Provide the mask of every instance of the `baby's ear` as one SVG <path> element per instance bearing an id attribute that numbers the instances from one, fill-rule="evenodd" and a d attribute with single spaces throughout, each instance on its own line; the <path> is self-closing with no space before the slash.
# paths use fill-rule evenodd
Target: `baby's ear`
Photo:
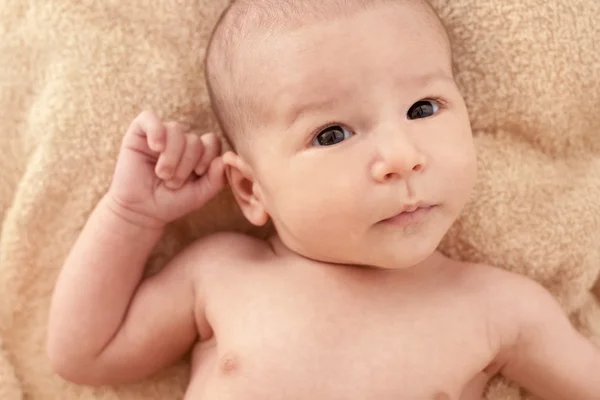
<path id="1" fill-rule="evenodd" d="M 225 166 L 225 170 L 228 181 L 238 205 L 249 222 L 257 226 L 262 226 L 266 224 L 269 218 L 263 203 L 263 199 L 259 184 L 254 179 L 251 167 L 236 153 L 228 151 L 222 157 Z"/>

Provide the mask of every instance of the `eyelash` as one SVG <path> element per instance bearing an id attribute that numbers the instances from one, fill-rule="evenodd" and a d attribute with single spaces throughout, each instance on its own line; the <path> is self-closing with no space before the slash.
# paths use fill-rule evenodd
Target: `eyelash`
<path id="1" fill-rule="evenodd" d="M 307 144 L 309 147 L 313 143 L 314 139 L 322 132 L 330 127 L 338 125 L 345 126 L 345 124 L 338 122 L 331 122 L 326 124 L 319 127 L 313 131 L 309 137 Z M 434 102 L 438 104 L 439 108 L 438 112 L 443 109 L 447 107 L 448 103 L 446 100 L 438 96 L 433 95 L 431 96 L 426 96 L 417 101 L 430 101 Z"/>
<path id="2" fill-rule="evenodd" d="M 307 146 L 312 147 L 311 145 L 318 135 L 327 129 L 333 126 L 339 125 L 342 126 L 346 126 L 346 125 L 340 122 L 330 122 L 315 129 L 309 136 L 309 138 L 306 144 Z"/>
<path id="3" fill-rule="evenodd" d="M 444 99 L 440 97 L 436 96 L 428 96 L 419 101 L 429 101 L 436 102 L 438 105 L 441 111 L 444 107 L 445 109 L 448 104 L 448 102 Z"/>

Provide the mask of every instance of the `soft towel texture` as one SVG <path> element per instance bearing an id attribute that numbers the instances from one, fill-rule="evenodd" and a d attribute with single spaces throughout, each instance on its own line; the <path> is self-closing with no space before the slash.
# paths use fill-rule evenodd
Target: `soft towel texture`
<path id="1" fill-rule="evenodd" d="M 0 159 L 0 369 L 0 396 L 3 400 L 30 399 L 180 399 L 185 388 L 188 368 L 184 361 L 145 382 L 125 387 L 93 389 L 71 385 L 52 375 L 44 354 L 44 339 L 51 292 L 61 264 L 92 208 L 108 186 L 121 137 L 131 119 L 143 108 L 150 107 L 164 116 L 193 124 L 199 131 L 214 129 L 203 81 L 202 62 L 207 37 L 226 0 L 156 0 L 142 7 L 140 2 L 51 0 L 33 1 L 0 0 L 0 144 L 4 154 Z M 600 3 L 596 0 L 453 0 L 434 0 L 434 4 L 447 24 L 454 42 L 457 76 L 471 113 L 480 161 L 480 179 L 471 204 L 442 245 L 443 251 L 456 258 L 486 262 L 531 276 L 553 291 L 580 331 L 600 342 L 600 306 L 590 293 L 600 270 L 600 56 L 597 45 L 600 41 Z M 230 229 L 262 234 L 245 224 L 227 192 L 204 209 L 172 226 L 150 262 L 151 269 L 157 268 L 194 237 L 217 230 Z M 517 388 L 499 379 L 491 384 L 487 397 L 493 400 L 526 399 Z"/>

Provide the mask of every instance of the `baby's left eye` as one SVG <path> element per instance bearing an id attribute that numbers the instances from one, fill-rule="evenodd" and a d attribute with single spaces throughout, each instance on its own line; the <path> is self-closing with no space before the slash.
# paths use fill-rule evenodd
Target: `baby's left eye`
<path id="1" fill-rule="evenodd" d="M 333 125 L 321 130 L 313 140 L 312 145 L 320 147 L 325 146 L 331 146 L 339 143 L 343 141 L 348 139 L 353 136 L 353 132 L 341 125 Z"/>
<path id="2" fill-rule="evenodd" d="M 407 113 L 407 118 L 410 120 L 425 118 L 429 117 L 435 114 L 439 109 L 439 105 L 435 101 L 429 100 L 422 100 L 417 102 L 411 106 Z"/>

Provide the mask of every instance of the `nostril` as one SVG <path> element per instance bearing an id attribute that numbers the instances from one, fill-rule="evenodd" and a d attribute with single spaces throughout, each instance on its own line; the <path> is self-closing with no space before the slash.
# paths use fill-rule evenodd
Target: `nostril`
<path id="1" fill-rule="evenodd" d="M 422 170 L 423 168 L 422 164 L 418 164 L 414 166 L 412 170 L 415 172 L 418 172 Z"/>

